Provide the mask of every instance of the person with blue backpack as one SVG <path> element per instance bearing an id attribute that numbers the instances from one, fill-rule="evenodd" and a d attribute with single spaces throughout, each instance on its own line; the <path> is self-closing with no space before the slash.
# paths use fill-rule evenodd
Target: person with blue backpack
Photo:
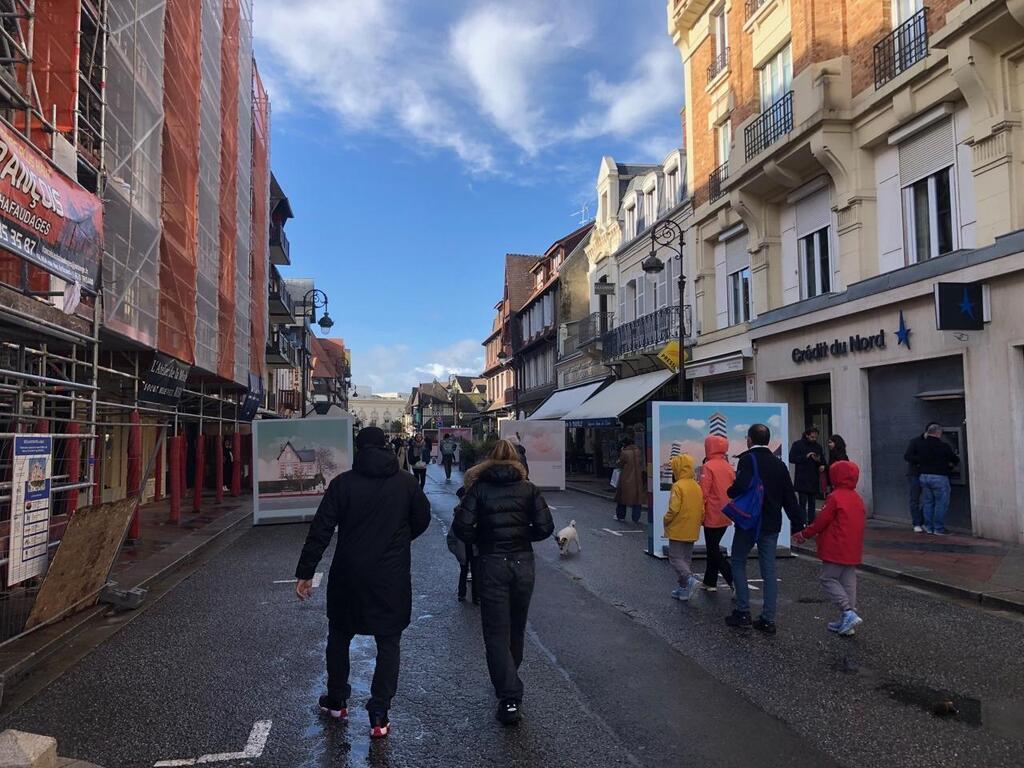
<path id="1" fill-rule="evenodd" d="M 736 607 L 724 621 L 731 627 L 744 629 L 752 627 L 767 634 L 774 634 L 778 591 L 775 562 L 778 539 L 782 526 L 782 511 L 786 513 L 794 533 L 804 529 L 804 518 L 788 468 L 769 448 L 771 433 L 769 427 L 763 424 L 752 424 L 747 433 L 747 451 L 740 455 L 735 481 L 726 492 L 732 501 L 722 510 L 736 523 L 731 555 Z M 763 587 L 763 602 L 762 613 L 755 623 L 751 618 L 747 577 L 747 557 L 756 544 Z"/>

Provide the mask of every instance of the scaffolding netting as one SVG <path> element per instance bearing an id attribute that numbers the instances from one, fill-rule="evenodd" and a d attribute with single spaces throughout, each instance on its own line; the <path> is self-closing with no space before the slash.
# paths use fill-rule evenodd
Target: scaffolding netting
<path id="1" fill-rule="evenodd" d="M 219 354 L 218 326 L 219 320 L 218 305 L 220 262 L 220 211 L 221 74 L 222 0 L 202 0 L 201 25 L 201 66 L 199 128 L 199 170 L 196 320 L 195 365 L 214 374 L 218 369 L 217 361 Z"/>
<path id="2" fill-rule="evenodd" d="M 161 214 L 163 229 L 160 247 L 160 301 L 158 339 L 159 350 L 189 364 L 195 363 L 198 222 L 199 130 L 200 89 L 195 86 L 201 79 L 200 0 L 166 0 L 164 47 L 164 110 L 162 188 Z"/>
<path id="3" fill-rule="evenodd" d="M 32 27 L 32 77 L 36 92 L 37 104 L 44 112 L 34 115 L 30 138 L 46 155 L 52 156 L 52 134 L 46 129 L 49 124 L 74 146 L 75 141 L 78 98 L 78 36 L 82 9 L 79 0 L 35 0 L 35 18 Z"/>
<path id="4" fill-rule="evenodd" d="M 250 322 L 251 312 L 250 277 L 252 230 L 252 82 L 253 63 L 252 42 L 252 0 L 240 0 L 239 51 L 238 163 L 236 218 L 236 269 L 235 292 L 236 297 L 235 332 L 234 381 L 248 385 L 250 365 Z"/>
<path id="5" fill-rule="evenodd" d="M 104 323 L 108 328 L 150 347 L 156 347 L 160 288 L 160 238 L 163 105 L 164 0 L 107 0 L 107 27 L 104 141 L 106 179 L 102 192 L 104 207 L 103 305 Z"/>
<path id="6" fill-rule="evenodd" d="M 237 0 L 224 0 L 221 46 L 221 94 L 219 243 L 220 251 L 220 264 L 218 288 L 218 360 L 217 373 L 222 379 L 231 380 L 235 378 L 235 346 L 236 274 L 238 167 L 239 62 L 239 38 L 240 12 Z"/>
<path id="7" fill-rule="evenodd" d="M 253 233 L 251 277 L 251 302 L 252 310 L 250 353 L 250 370 L 262 377 L 264 370 L 264 359 L 268 328 L 268 296 L 267 275 L 269 259 L 269 212 L 270 190 L 269 146 L 270 136 L 270 106 L 268 96 L 254 63 L 253 70 L 253 104 L 252 191 L 253 201 L 252 224 Z"/>

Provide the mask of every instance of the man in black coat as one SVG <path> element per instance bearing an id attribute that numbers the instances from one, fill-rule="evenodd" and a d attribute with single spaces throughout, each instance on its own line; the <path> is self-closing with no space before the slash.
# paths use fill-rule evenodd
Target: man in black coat
<path id="1" fill-rule="evenodd" d="M 821 489 L 821 471 L 824 466 L 824 450 L 819 441 L 819 429 L 811 424 L 805 430 L 801 438 L 793 443 L 789 455 L 789 461 L 795 467 L 793 484 L 799 499 L 806 523 L 814 522 L 816 510 L 816 502 Z"/>
<path id="2" fill-rule="evenodd" d="M 754 424 L 748 429 L 747 440 L 748 450 L 740 455 L 735 482 L 727 491 L 729 498 L 736 498 L 750 489 L 753 479 L 753 464 L 755 460 L 764 491 L 760 525 L 756 539 L 754 532 L 735 527 L 731 552 L 736 608 L 725 620 L 727 625 L 739 628 L 753 627 L 768 634 L 776 632 L 775 618 L 778 590 L 776 571 L 776 553 L 778 537 L 782 527 L 782 510 L 786 513 L 794 533 L 803 529 L 804 522 L 801 510 L 787 466 L 769 448 L 770 430 L 765 424 Z M 756 543 L 762 580 L 763 600 L 762 615 L 752 623 L 749 605 L 749 589 L 747 581 L 747 558 Z"/>
<path id="3" fill-rule="evenodd" d="M 949 506 L 951 493 L 950 476 L 955 473 L 960 460 L 950 445 L 942 439 L 943 430 L 940 424 L 933 423 L 928 425 L 923 439 L 913 444 L 908 451 L 907 460 L 918 468 L 921 489 L 922 515 L 925 532 L 938 535 L 948 535 L 944 521 Z"/>
<path id="4" fill-rule="evenodd" d="M 337 527 L 338 541 L 329 575 L 327 597 L 329 632 L 327 647 L 328 693 L 320 698 L 320 709 L 334 718 L 347 718 L 347 702 L 352 690 L 349 685 L 349 646 L 354 635 L 374 635 L 378 651 L 368 707 L 372 737 L 385 737 L 389 731 L 388 709 L 397 689 L 401 635 L 411 620 L 411 542 L 427 529 L 430 519 L 430 503 L 413 476 L 399 470 L 397 459 L 381 429 L 369 426 L 358 433 L 353 468 L 332 480 L 312 522 L 296 571 L 298 598 L 303 601 L 310 596 L 316 568 Z"/>
<path id="5" fill-rule="evenodd" d="M 921 501 L 921 489 L 920 476 L 921 472 L 919 458 L 923 445 L 927 436 L 923 433 L 911 439 L 904 454 L 904 458 L 907 463 L 907 470 L 909 503 L 914 533 L 924 533 L 924 520 Z"/>

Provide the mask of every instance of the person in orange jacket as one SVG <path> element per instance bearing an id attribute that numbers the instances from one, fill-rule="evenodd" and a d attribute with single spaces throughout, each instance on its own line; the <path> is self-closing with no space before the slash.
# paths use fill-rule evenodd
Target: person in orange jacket
<path id="1" fill-rule="evenodd" d="M 727 553 L 719 544 L 732 521 L 721 511 L 730 501 L 726 491 L 735 481 L 735 470 L 727 458 L 729 444 L 727 438 L 716 435 L 709 435 L 704 439 L 705 459 L 701 470 L 700 483 L 704 501 L 704 530 L 707 553 L 705 574 L 700 586 L 711 593 L 717 590 L 718 574 L 722 576 L 728 586 L 732 590 L 732 575 Z"/>
<path id="2" fill-rule="evenodd" d="M 829 630 L 845 636 L 853 635 L 855 628 L 863 622 L 857 611 L 857 587 L 856 568 L 862 560 L 866 519 L 865 505 L 856 488 L 859 477 L 859 468 L 853 461 L 834 462 L 829 468 L 830 482 L 833 490 L 827 498 L 824 506 L 810 526 L 792 536 L 792 543 L 797 544 L 818 536 L 817 551 L 822 563 L 820 580 L 827 597 L 843 611 L 840 620 L 826 624 Z"/>
<path id="3" fill-rule="evenodd" d="M 695 478 L 693 457 L 686 454 L 672 458 L 671 465 L 675 481 L 672 487 L 668 510 L 663 519 L 665 537 L 669 540 L 669 562 L 678 575 L 678 587 L 672 591 L 672 597 L 686 602 L 691 597 L 698 581 L 692 572 L 691 560 L 694 544 L 698 538 L 704 514 L 703 494 Z"/>

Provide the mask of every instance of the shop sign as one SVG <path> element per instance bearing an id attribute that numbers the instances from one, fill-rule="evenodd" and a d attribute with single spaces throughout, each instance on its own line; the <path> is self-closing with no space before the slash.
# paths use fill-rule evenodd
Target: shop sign
<path id="1" fill-rule="evenodd" d="M 149 370 L 144 374 L 139 392 L 139 400 L 165 406 L 174 407 L 178 405 L 191 369 L 188 365 L 168 355 L 157 352 Z"/>
<path id="2" fill-rule="evenodd" d="M 14 585 L 45 572 L 48 558 L 52 465 L 52 437 L 47 434 L 15 435 L 12 468 L 12 484 L 7 586 Z"/>
<path id="3" fill-rule="evenodd" d="M 851 335 L 848 340 L 835 339 L 830 343 L 826 341 L 821 341 L 813 345 L 808 345 L 803 348 L 794 348 L 791 354 L 793 362 L 799 363 L 819 361 L 832 357 L 841 357 L 850 354 L 882 349 L 886 348 L 886 335 L 883 329 L 876 335 Z"/>
<path id="4" fill-rule="evenodd" d="M 937 283 L 934 287 L 934 296 L 937 330 L 950 331 L 972 331 L 983 330 L 985 321 L 984 303 L 984 287 L 982 283 Z"/>
<path id="5" fill-rule="evenodd" d="M 10 127 L 0 121 L 0 247 L 35 264 L 50 273 L 91 293 L 97 291 L 102 239 L 102 205 L 100 199 L 59 172 L 39 153 Z"/>
<path id="6" fill-rule="evenodd" d="M 239 415 L 239 420 L 245 422 L 251 422 L 255 417 L 263 400 L 264 389 L 262 377 L 250 371 L 248 377 L 248 390 L 242 402 Z"/>
<path id="7" fill-rule="evenodd" d="M 614 296 L 616 289 L 616 283 L 602 282 L 594 282 L 594 294 L 597 296 Z"/>

